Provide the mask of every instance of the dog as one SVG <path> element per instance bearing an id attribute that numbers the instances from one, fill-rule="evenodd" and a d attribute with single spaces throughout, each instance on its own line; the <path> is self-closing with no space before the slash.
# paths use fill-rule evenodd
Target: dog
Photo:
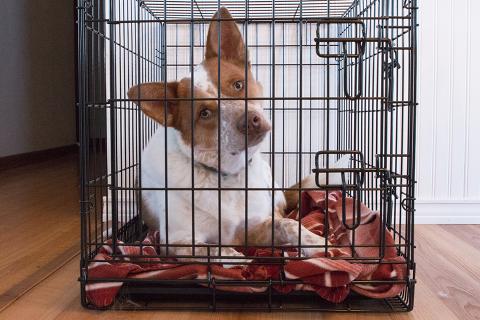
<path id="1" fill-rule="evenodd" d="M 204 61 L 195 67 L 192 77 L 165 83 L 143 83 L 129 89 L 128 98 L 140 105 L 143 112 L 161 125 L 155 133 L 143 151 L 141 167 L 142 203 L 144 221 L 148 227 L 160 231 L 161 244 L 170 244 L 169 253 L 186 260 L 193 255 L 201 257 L 212 256 L 211 261 L 225 262 L 224 256 L 242 261 L 243 254 L 229 246 L 264 246 L 274 245 L 297 245 L 301 236 L 301 245 L 320 246 L 325 245 L 325 239 L 311 232 L 292 219 L 284 218 L 285 208 L 294 208 L 298 201 L 298 190 L 284 193 L 280 191 L 271 192 L 272 186 L 271 168 L 260 152 L 261 144 L 271 129 L 271 125 L 262 108 L 262 85 L 253 78 L 244 40 L 228 9 L 220 8 L 213 17 L 209 26 Z M 322 249 L 310 247 L 303 249 L 305 255 L 311 256 Z M 314 187 L 314 182 L 311 176 L 302 182 L 303 187 Z M 248 190 L 244 190 L 247 178 L 245 166 L 248 166 Z M 222 243 L 221 249 L 213 245 L 209 250 L 205 245 Z M 191 188 L 202 188 L 192 192 Z"/>

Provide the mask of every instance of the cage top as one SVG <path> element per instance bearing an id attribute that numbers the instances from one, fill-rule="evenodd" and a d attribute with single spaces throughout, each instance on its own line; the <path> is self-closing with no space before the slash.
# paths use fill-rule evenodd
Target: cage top
<path id="1" fill-rule="evenodd" d="M 343 15 L 357 0 L 146 0 L 142 3 L 151 13 L 155 17 L 159 19 L 173 20 L 178 19 L 210 19 L 220 7 L 227 7 L 230 11 L 235 19 L 267 19 L 269 20 L 274 18 L 287 19 L 330 17 L 338 17 Z"/>

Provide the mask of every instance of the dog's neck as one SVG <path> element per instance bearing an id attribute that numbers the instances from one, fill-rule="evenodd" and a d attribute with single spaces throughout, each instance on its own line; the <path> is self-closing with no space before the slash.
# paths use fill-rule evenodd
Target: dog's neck
<path id="1" fill-rule="evenodd" d="M 232 176 L 236 176 L 240 173 L 231 173 L 225 172 L 216 168 L 206 165 L 197 161 L 195 161 L 195 164 L 200 167 L 204 168 L 204 169 L 213 173 L 217 175 L 219 174 L 224 178 Z M 250 166 L 253 160 L 253 158 L 250 158 L 248 161 L 248 165 Z"/>

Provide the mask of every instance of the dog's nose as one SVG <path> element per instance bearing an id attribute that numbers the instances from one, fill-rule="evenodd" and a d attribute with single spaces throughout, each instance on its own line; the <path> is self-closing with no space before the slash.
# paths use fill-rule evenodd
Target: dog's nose
<path id="1" fill-rule="evenodd" d="M 256 111 L 248 111 L 246 117 L 245 115 L 241 116 L 237 124 L 237 128 L 242 134 L 246 134 L 248 130 L 248 135 L 254 138 L 259 135 L 263 134 L 267 132 L 271 129 L 270 123 L 263 117 L 263 115 Z"/>

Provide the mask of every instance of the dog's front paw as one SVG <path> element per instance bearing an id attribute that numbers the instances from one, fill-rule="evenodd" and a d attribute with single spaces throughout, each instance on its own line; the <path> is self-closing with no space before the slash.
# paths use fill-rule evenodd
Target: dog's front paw
<path id="1" fill-rule="evenodd" d="M 241 253 L 232 248 L 222 248 L 221 251 L 221 256 L 213 261 L 218 263 L 222 263 L 223 267 L 226 268 L 232 268 L 238 266 L 243 266 L 248 264 L 253 260 L 251 259 L 247 259 L 244 254 Z M 233 257 L 238 257 L 236 258 L 231 258 Z"/>
<path id="2" fill-rule="evenodd" d="M 321 247 L 322 248 L 302 248 L 301 253 L 302 257 L 324 257 L 325 255 L 325 248 Z"/>

